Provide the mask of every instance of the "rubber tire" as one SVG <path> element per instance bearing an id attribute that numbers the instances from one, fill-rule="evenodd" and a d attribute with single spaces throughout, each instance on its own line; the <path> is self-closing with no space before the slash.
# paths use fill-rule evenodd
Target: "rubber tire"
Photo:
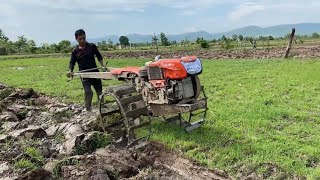
<path id="1" fill-rule="evenodd" d="M 193 85 L 194 92 L 195 94 L 194 98 L 195 100 L 198 99 L 201 93 L 201 85 L 199 77 L 196 75 L 195 76 L 191 76 L 192 81 Z"/>

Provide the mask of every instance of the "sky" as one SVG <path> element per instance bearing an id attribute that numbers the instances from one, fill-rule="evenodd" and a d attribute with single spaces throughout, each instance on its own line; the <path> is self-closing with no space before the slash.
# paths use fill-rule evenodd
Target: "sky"
<path id="1" fill-rule="evenodd" d="M 199 31 L 203 30 L 212 33 L 222 32 L 249 25 L 256 25 L 264 27 L 281 24 L 320 22 L 320 0 L 310 0 L 306 1 L 298 0 L 195 0 L 177 0 L 173 1 L 167 0 L 71 0 L 0 0 L 0 27 L 10 39 L 15 40 L 21 35 L 35 40 L 37 44 L 46 42 L 50 43 L 64 40 L 73 40 L 75 30 L 82 28 L 85 30 L 88 38 L 95 38 L 104 37 L 107 35 L 125 35 L 133 33 L 144 34 L 150 34 L 164 32 L 171 35 L 176 34 Z"/>

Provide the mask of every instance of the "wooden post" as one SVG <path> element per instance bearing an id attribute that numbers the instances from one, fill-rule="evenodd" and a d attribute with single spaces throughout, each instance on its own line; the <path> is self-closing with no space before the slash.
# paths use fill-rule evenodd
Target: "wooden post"
<path id="1" fill-rule="evenodd" d="M 295 33 L 295 27 L 294 29 L 293 27 L 292 32 L 290 36 L 287 48 L 285 53 L 284 58 L 288 58 L 289 53 L 291 48 L 292 43 L 294 39 Z"/>

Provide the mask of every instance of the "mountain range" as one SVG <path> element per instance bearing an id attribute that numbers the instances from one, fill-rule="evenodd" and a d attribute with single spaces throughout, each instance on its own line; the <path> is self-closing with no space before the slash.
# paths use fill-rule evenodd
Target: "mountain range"
<path id="1" fill-rule="evenodd" d="M 207 40 L 218 39 L 225 35 L 226 37 L 230 37 L 235 34 L 239 35 L 255 37 L 260 36 L 265 36 L 282 37 L 290 33 L 292 28 L 296 28 L 296 34 L 303 35 L 309 35 L 315 32 L 320 32 L 320 23 L 300 23 L 298 24 L 285 24 L 267 27 L 251 26 L 247 26 L 242 28 L 234 29 L 230 31 L 218 33 L 210 33 L 206 31 L 200 31 L 181 34 L 173 35 L 166 35 L 169 41 L 175 41 L 179 42 L 186 39 L 193 41 L 197 39 L 197 37 L 203 38 Z M 128 34 L 126 35 L 131 43 L 142 43 L 151 42 L 152 35 L 144 35 L 134 33 L 136 34 Z M 99 38 L 88 39 L 89 41 L 94 43 L 109 39 L 115 43 L 119 42 L 119 36 L 113 35 L 108 36 Z M 157 36 L 160 37 L 159 33 Z"/>

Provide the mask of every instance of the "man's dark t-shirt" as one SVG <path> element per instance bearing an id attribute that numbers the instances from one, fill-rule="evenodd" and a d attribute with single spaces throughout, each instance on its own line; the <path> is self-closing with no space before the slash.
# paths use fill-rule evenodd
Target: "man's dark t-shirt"
<path id="1" fill-rule="evenodd" d="M 100 62 L 101 59 L 102 61 L 102 56 L 98 50 L 96 45 L 92 43 L 86 43 L 86 47 L 83 49 L 79 49 L 78 46 L 74 49 L 71 55 L 71 59 L 69 64 L 69 68 L 72 72 L 74 69 L 75 64 L 77 61 L 79 68 L 80 71 L 88 69 L 97 68 L 96 62 L 95 59 L 95 54 Z M 99 72 L 99 70 L 93 70 L 90 72 Z"/>

